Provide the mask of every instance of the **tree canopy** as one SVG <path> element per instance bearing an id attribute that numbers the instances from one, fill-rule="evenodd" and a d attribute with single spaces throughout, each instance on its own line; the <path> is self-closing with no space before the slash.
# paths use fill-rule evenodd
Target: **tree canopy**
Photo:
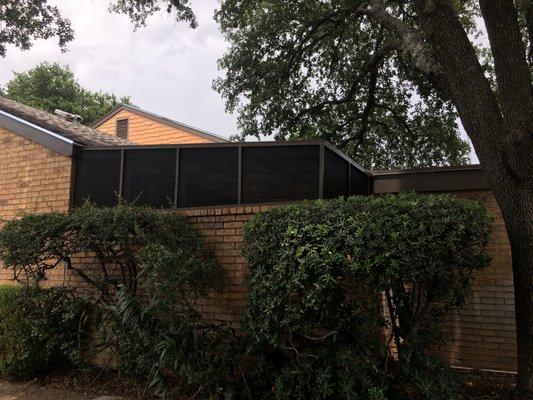
<path id="1" fill-rule="evenodd" d="M 57 109 L 80 115 L 85 124 L 90 124 L 120 104 L 131 104 L 130 97 L 118 97 L 113 94 L 102 92 L 93 92 L 82 87 L 68 66 L 62 66 L 57 63 L 50 63 L 44 62 L 26 72 L 20 73 L 15 73 L 15 77 L 4 86 L 3 91 L 6 97 L 30 106 L 53 113 Z"/>
<path id="2" fill-rule="evenodd" d="M 73 39 L 73 31 L 69 20 L 62 17 L 57 7 L 48 4 L 48 0 L 3 0 L 0 9 L 0 56 L 5 57 L 8 45 L 13 45 L 24 50 L 30 49 L 33 39 L 48 39 L 54 37 L 58 37 L 59 45 L 63 51 L 66 49 L 66 44 Z"/>
<path id="3" fill-rule="evenodd" d="M 415 69 L 411 57 L 397 57 L 406 51 L 396 34 L 364 17 L 358 18 L 360 1 L 268 1 L 226 0 L 216 15 L 230 48 L 218 63 L 227 74 L 215 82 L 215 88 L 226 98 L 228 111 L 238 111 L 242 137 L 274 134 L 276 139 L 319 138 L 332 142 L 365 166 L 371 168 L 407 167 L 454 164 L 463 164 L 468 161 L 469 145 L 460 138 L 457 113 L 452 103 L 435 90 L 425 77 Z M 390 7 L 395 13 L 413 24 L 408 5 L 400 1 Z"/>

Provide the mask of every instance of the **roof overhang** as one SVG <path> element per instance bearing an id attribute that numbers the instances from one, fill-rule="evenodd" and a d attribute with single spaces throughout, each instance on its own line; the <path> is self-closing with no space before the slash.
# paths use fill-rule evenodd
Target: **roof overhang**
<path id="1" fill-rule="evenodd" d="M 221 143 L 228 142 L 228 140 L 220 136 L 191 126 L 177 121 L 172 120 L 150 112 L 134 107 L 127 105 L 121 105 L 110 111 L 110 112 L 91 124 L 91 128 L 95 129 L 103 123 L 117 114 L 121 111 L 127 111 L 152 120 L 187 132 L 212 141 L 215 143 Z"/>
<path id="2" fill-rule="evenodd" d="M 374 193 L 396 193 L 405 191 L 426 192 L 441 192 L 479 190 L 489 190 L 490 186 L 481 165 L 467 165 L 463 166 L 421 168 L 406 170 L 370 171 L 372 175 L 374 183 Z"/>
<path id="3" fill-rule="evenodd" d="M 10 131 L 20 135 L 54 151 L 60 154 L 68 156 L 72 156 L 74 152 L 75 142 L 56 133 L 25 120 L 2 110 L 0 110 L 0 126 Z"/>

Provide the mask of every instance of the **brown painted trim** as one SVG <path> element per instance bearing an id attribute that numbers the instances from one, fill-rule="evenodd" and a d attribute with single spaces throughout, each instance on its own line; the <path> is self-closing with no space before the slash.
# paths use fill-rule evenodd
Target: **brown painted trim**
<path id="1" fill-rule="evenodd" d="M 5 129 L 24 137 L 60 154 L 68 156 L 72 156 L 75 144 L 70 139 L 66 138 L 63 140 L 45 132 L 47 129 L 30 126 L 35 124 L 30 123 L 26 124 L 8 116 L 0 113 L 0 126 Z M 63 137 L 60 134 L 54 133 L 53 134 Z"/>
<path id="2" fill-rule="evenodd" d="M 490 190 L 490 186 L 481 165 L 467 165 L 469 166 L 449 167 L 436 167 L 421 169 L 404 170 L 376 171 L 371 172 L 373 179 L 374 188 L 373 193 L 379 194 L 390 193 L 396 193 L 405 191 L 426 192 L 440 192 L 478 190 Z"/>
<path id="3" fill-rule="evenodd" d="M 218 143 L 228 142 L 228 140 L 220 136 L 183 123 L 176 121 L 170 119 L 138 108 L 127 105 L 120 105 L 112 110 L 92 124 L 91 123 L 91 128 L 97 129 L 97 127 L 123 110 L 131 112 L 135 114 L 172 127 L 183 130 L 187 132 Z"/>

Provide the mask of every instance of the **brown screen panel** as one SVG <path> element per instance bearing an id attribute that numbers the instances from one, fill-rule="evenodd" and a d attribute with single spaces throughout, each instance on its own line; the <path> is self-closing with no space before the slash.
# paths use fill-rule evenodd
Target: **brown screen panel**
<path id="1" fill-rule="evenodd" d="M 324 157 L 324 163 L 325 167 L 324 176 L 324 198 L 329 199 L 348 195 L 349 185 L 349 177 L 348 162 L 344 159 L 336 154 L 328 148 L 325 148 Z"/>
<path id="2" fill-rule="evenodd" d="M 238 147 L 221 147 L 219 148 L 190 149 L 184 148 L 180 149 L 178 196 L 178 207 L 208 206 L 215 205 L 236 204 L 238 192 Z"/>
<path id="3" fill-rule="evenodd" d="M 117 204 L 120 180 L 120 166 L 121 150 L 83 151 L 81 149 L 79 157 L 76 161 L 75 183 L 74 194 L 74 205 L 80 205 L 87 200 L 95 204 L 102 206 L 112 206 Z"/>
<path id="4" fill-rule="evenodd" d="M 242 152 L 242 203 L 278 202 L 318 198 L 319 190 L 319 145 L 303 145 L 301 146 L 275 146 L 253 147 L 243 147 Z"/>
<path id="5" fill-rule="evenodd" d="M 174 203 L 175 189 L 176 159 L 176 149 L 139 149 L 137 150 L 125 150 L 124 157 L 123 197 L 126 201 L 158 208 L 172 208 Z"/>

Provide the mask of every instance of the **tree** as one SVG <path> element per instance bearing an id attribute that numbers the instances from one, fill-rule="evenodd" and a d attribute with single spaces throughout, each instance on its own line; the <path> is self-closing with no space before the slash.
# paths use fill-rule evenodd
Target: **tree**
<path id="1" fill-rule="evenodd" d="M 11 44 L 24 50 L 30 49 L 33 39 L 47 39 L 57 36 L 62 50 L 66 50 L 66 44 L 73 39 L 73 31 L 69 21 L 61 16 L 58 8 L 47 4 L 49 0 L 3 0 L 0 9 L 0 56 L 4 57 L 6 53 L 6 46 Z"/>
<path id="2" fill-rule="evenodd" d="M 378 151 L 389 152 L 397 142 L 406 141 L 406 146 L 427 146 L 429 151 L 438 151 L 446 140 L 447 129 L 454 130 L 453 118 L 457 113 L 478 155 L 503 215 L 512 249 L 518 353 L 518 376 L 517 397 L 530 398 L 533 392 L 533 23 L 533 2 L 506 0 L 457 1 L 453 0 L 340 0 L 327 2 L 319 0 L 281 1 L 225 0 L 216 16 L 230 45 L 229 50 L 219 63 L 227 75 L 214 85 L 226 97 L 229 110 L 239 107 L 244 133 L 275 132 L 281 138 L 311 134 L 326 138 L 346 147 L 351 154 L 364 154 L 367 143 L 373 141 Z M 479 48 L 468 35 L 476 35 L 476 17 L 482 17 L 486 28 L 490 49 Z M 370 128 L 371 124 L 389 134 L 378 141 Z M 411 155 L 416 161 L 418 149 Z"/>
<path id="3" fill-rule="evenodd" d="M 86 124 L 90 124 L 120 104 L 131 104 L 129 97 L 122 97 L 118 98 L 112 94 L 101 92 L 92 92 L 82 87 L 76 79 L 72 71 L 66 66 L 64 67 L 56 63 L 43 62 L 25 73 L 15 73 L 15 77 L 4 86 L 4 96 L 27 105 L 53 113 L 57 109 L 80 115 Z"/>
<path id="4" fill-rule="evenodd" d="M 48 0 L 3 0 L 0 5 L 0 56 L 5 57 L 8 45 L 13 45 L 23 50 L 28 50 L 32 45 L 32 41 L 38 39 L 48 39 L 54 37 L 58 38 L 60 48 L 65 52 L 66 44 L 74 39 L 74 33 L 69 20 L 62 17 L 58 8 L 48 4 Z M 189 21 L 189 25 L 193 28 L 197 25 L 194 14 L 188 4 L 190 0 L 142 0 L 112 0 L 109 6 L 109 11 L 125 14 L 132 20 L 136 28 L 145 25 L 147 17 L 161 11 L 161 4 L 166 4 L 167 13 L 175 12 L 176 21 Z"/>

